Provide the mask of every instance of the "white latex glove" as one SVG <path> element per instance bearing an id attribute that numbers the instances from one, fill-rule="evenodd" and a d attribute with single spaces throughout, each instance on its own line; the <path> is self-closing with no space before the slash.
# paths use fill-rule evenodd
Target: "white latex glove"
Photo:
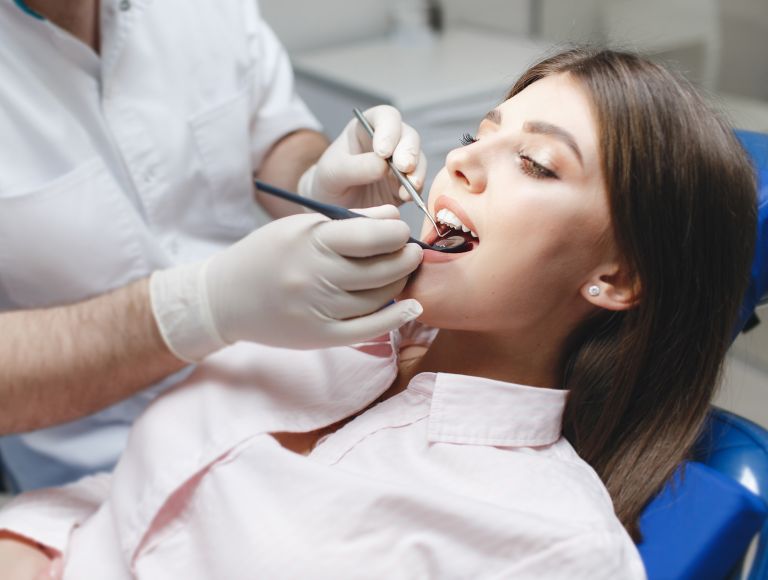
<path id="1" fill-rule="evenodd" d="M 301 195 L 325 202 L 346 207 L 368 207 L 391 203 L 397 205 L 412 199 L 390 171 L 385 159 L 392 157 L 395 166 L 406 175 L 418 192 L 423 188 L 426 171 L 426 158 L 421 150 L 420 137 L 414 129 L 403 122 L 399 110 L 387 105 L 382 105 L 367 110 L 363 113 L 375 131 L 372 141 L 357 119 L 353 118 L 338 137 L 323 154 L 315 165 L 311 166 L 302 176 L 299 182 L 298 191 Z"/>
<path id="2" fill-rule="evenodd" d="M 422 310 L 419 302 L 410 299 L 386 306 L 405 286 L 408 276 L 421 262 L 422 250 L 416 244 L 407 244 L 409 229 L 392 205 L 357 211 L 378 219 L 358 218 L 333 221 L 317 214 L 298 214 L 271 222 L 205 262 L 155 272 L 150 279 L 150 293 L 153 312 L 164 340 L 173 353 L 183 360 L 196 361 L 227 344 L 242 340 L 298 349 L 328 347 L 354 343 L 381 335 L 419 316 Z"/>

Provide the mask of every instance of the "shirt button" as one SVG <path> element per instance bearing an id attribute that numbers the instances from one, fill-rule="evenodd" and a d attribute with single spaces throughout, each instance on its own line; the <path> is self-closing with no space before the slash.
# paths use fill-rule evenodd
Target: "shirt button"
<path id="1" fill-rule="evenodd" d="M 131 7 L 131 1 L 129 0 L 121 0 L 119 7 L 121 11 L 128 11 Z"/>

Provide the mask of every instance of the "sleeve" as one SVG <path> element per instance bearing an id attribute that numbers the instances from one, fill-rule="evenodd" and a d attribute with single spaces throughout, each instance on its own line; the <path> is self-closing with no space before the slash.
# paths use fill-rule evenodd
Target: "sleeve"
<path id="1" fill-rule="evenodd" d="M 529 557 L 513 563 L 504 570 L 490 578 L 494 580 L 523 577 L 528 578 L 561 578 L 566 570 L 568 580 L 612 580 L 616 578 L 627 580 L 647 580 L 647 576 L 638 551 L 622 527 L 622 530 L 585 533 L 554 543 L 547 549 L 539 551 Z"/>
<path id="2" fill-rule="evenodd" d="M 0 512 L 0 531 L 7 531 L 43 545 L 52 550 L 64 554 L 72 531 L 92 515 L 107 498 L 110 490 L 111 474 L 103 473 L 84 478 L 74 483 L 63 487 L 43 489 L 22 494 L 9 502 Z"/>
<path id="3" fill-rule="evenodd" d="M 245 26 L 253 72 L 250 126 L 251 152 L 252 166 L 258 168 L 266 154 L 279 139 L 288 134 L 299 129 L 321 130 L 321 126 L 295 90 L 293 73 L 289 59 L 284 48 L 270 27 L 261 19 L 256 2 L 252 0 L 244 0 Z"/>

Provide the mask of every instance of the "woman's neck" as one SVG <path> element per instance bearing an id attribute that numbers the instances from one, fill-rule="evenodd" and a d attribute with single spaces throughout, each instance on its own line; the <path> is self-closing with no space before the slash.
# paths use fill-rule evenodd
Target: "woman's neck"
<path id="1" fill-rule="evenodd" d="M 520 339 L 463 331 L 441 330 L 432 344 L 420 358 L 408 364 L 401 365 L 396 390 L 403 390 L 415 375 L 422 372 L 444 372 L 474 376 L 526 385 L 555 388 L 560 386 L 563 366 L 561 340 L 538 341 L 535 337 Z"/>

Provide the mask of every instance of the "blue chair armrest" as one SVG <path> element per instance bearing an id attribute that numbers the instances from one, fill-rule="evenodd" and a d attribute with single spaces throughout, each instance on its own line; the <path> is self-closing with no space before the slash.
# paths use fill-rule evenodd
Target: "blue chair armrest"
<path id="1" fill-rule="evenodd" d="M 644 540 L 638 547 L 650 580 L 667 579 L 723 579 L 734 568 L 768 515 L 768 508 L 760 498 L 731 478 L 703 464 L 690 462 L 683 465 L 662 491 L 647 507 L 639 521 Z"/>

